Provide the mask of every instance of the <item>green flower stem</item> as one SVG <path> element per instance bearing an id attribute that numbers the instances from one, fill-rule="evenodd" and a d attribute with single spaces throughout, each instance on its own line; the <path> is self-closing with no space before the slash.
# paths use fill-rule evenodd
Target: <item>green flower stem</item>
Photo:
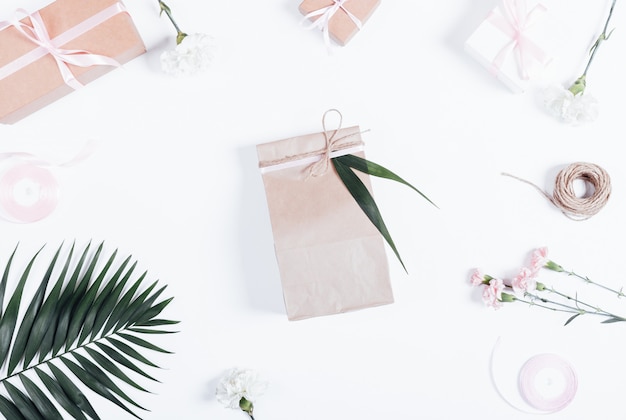
<path id="1" fill-rule="evenodd" d="M 609 22 L 612 16 L 616 0 L 613 0 L 610 9 L 609 14 L 605 23 L 602 33 L 598 37 L 596 41 L 593 45 L 590 50 L 590 56 L 584 71 L 580 77 L 572 84 L 568 90 L 572 92 L 575 95 L 583 93 L 586 87 L 586 77 L 591 64 L 595 57 L 597 51 L 602 42 L 606 41 L 610 36 L 612 31 L 608 34 L 606 33 L 608 28 Z"/>
<path id="2" fill-rule="evenodd" d="M 602 32 L 594 44 L 591 49 L 591 54 L 588 62 L 583 73 L 583 76 L 586 76 L 590 66 L 601 43 L 609 38 L 610 32 L 607 36 L 607 31 L 610 19 L 611 19 L 616 1 L 617 0 L 613 0 L 610 9 L 609 14 L 606 21 Z"/>
<path id="3" fill-rule="evenodd" d="M 160 13 L 165 13 L 177 32 L 177 35 L 176 40 L 177 44 L 181 44 L 182 40 L 188 35 L 182 31 L 181 30 L 173 18 L 171 13 L 171 9 L 161 0 L 158 0 L 159 5 L 160 9 Z"/>
<path id="4" fill-rule="evenodd" d="M 622 297 L 626 297 L 626 294 L 623 293 L 623 290 L 616 290 L 601 284 L 593 281 L 587 277 L 586 276 L 582 276 L 572 271 L 563 270 L 563 273 L 567 274 L 567 275 L 576 277 L 581 280 L 587 283 L 603 289 L 607 291 L 611 292 L 617 295 L 618 298 Z"/>
<path id="5" fill-rule="evenodd" d="M 527 292 L 525 296 L 538 300 L 546 304 L 557 306 L 557 308 L 545 305 L 539 304 L 533 301 L 527 302 L 528 303 L 556 311 L 570 313 L 576 313 L 580 315 L 588 314 L 592 314 L 605 317 L 616 320 L 626 321 L 626 318 L 621 317 L 606 311 L 600 308 L 581 301 L 576 298 L 566 295 L 553 289 L 546 289 L 549 293 L 554 293 L 568 300 L 576 301 L 577 307 L 579 304 L 591 309 L 592 310 L 587 310 L 565 304 L 541 297 Z"/>
<path id="6" fill-rule="evenodd" d="M 519 298 L 515 298 L 515 300 L 532 306 L 536 306 L 553 311 L 557 312 L 572 313 L 576 314 L 582 312 L 566 305 L 560 305 L 571 309 L 565 309 L 557 308 L 541 304 L 531 300 L 530 301 Z M 544 299 L 538 298 L 539 300 L 544 301 Z M 528 295 L 532 297 L 534 295 Z M 555 302 L 551 302 L 549 303 L 553 303 Z"/>

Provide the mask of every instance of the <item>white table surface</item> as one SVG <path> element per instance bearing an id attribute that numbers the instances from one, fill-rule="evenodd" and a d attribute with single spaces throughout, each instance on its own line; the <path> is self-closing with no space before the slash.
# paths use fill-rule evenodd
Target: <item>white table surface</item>
<path id="1" fill-rule="evenodd" d="M 512 276 L 537 246 L 548 246 L 552 260 L 618 289 L 625 284 L 624 261 L 626 167 L 623 156 L 623 98 L 626 10 L 619 1 L 611 24 L 618 29 L 599 51 L 588 77 L 588 90 L 601 102 L 600 118 L 579 128 L 566 125 L 549 116 L 541 105 L 541 89 L 550 82 L 569 84 L 578 76 L 608 11 L 609 1 L 545 0 L 552 13 L 567 24 L 568 39 L 543 78 L 535 80 L 524 94 L 514 94 L 462 50 L 464 41 L 497 2 L 493 0 L 462 0 L 431 2 L 385 1 L 350 43 L 328 55 L 320 32 L 303 29 L 297 0 L 207 2 L 168 1 L 176 19 L 186 33 L 203 32 L 213 36 L 220 49 L 209 71 L 197 76 L 176 79 L 161 73 L 158 55 L 174 46 L 174 31 L 154 1 L 126 1 L 149 52 L 16 124 L 0 126 L 0 151 L 21 151 L 56 160 L 70 159 L 90 140 L 97 146 L 85 161 L 70 167 L 53 169 L 62 191 L 58 207 L 48 218 L 27 225 L 0 221 L 0 261 L 3 265 L 18 242 L 20 264 L 45 243 L 44 256 L 62 242 L 105 242 L 106 248 L 135 256 L 150 278 L 168 284 L 167 293 L 175 298 L 165 315 L 181 321 L 179 334 L 161 340 L 175 355 L 153 356 L 165 369 L 153 373 L 163 382 L 149 385 L 154 394 L 132 393 L 149 410 L 144 419 L 245 419 L 245 413 L 224 408 L 213 397 L 218 379 L 233 366 L 255 369 L 271 385 L 254 409 L 257 420 L 318 419 L 526 419 L 535 417 L 515 409 L 499 396 L 490 379 L 491 351 L 500 338 L 500 358 L 550 351 L 566 357 L 576 369 L 580 388 L 569 407 L 546 417 L 556 419 L 624 419 L 626 324 L 602 325 L 597 317 L 582 317 L 564 328 L 565 315 L 514 304 L 497 311 L 485 307 L 467 279 L 476 266 L 496 276 Z M 286 317 L 263 186 L 257 163 L 255 144 L 321 130 L 321 115 L 328 107 L 342 110 L 345 126 L 358 125 L 371 131 L 364 135 L 367 156 L 409 180 L 440 206 L 439 211 L 404 187 L 380 179 L 373 180 L 376 199 L 407 267 L 408 276 L 387 248 L 395 304 L 290 323 Z M 499 175 L 506 170 L 550 190 L 557 171 L 577 160 L 595 163 L 609 171 L 614 191 L 603 211 L 585 222 L 567 219 L 532 187 Z M 0 16 L 8 17 L 17 6 L 34 10 L 47 2 L 6 0 L 0 5 Z M 93 398 L 104 419 L 131 418 L 107 402 Z M 587 285 L 576 284 L 579 294 L 594 293 Z M 545 274 L 544 282 L 561 281 L 559 276 Z"/>

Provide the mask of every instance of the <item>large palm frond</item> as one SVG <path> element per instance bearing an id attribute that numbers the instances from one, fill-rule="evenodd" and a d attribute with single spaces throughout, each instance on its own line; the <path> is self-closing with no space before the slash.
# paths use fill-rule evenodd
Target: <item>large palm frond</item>
<path id="1" fill-rule="evenodd" d="M 103 242 L 93 251 L 89 243 L 78 256 L 72 244 L 64 263 L 59 263 L 63 244 L 57 249 L 29 303 L 23 298 L 25 287 L 33 275 L 33 267 L 41 249 L 30 259 L 10 296 L 6 293 L 11 277 L 10 270 L 18 247 L 12 253 L 5 267 L 0 284 L 0 381 L 6 392 L 0 394 L 0 413 L 10 420 L 67 419 L 65 412 L 76 419 L 100 419 L 84 392 L 85 387 L 139 419 L 136 410 L 147 410 L 132 399 L 121 387 L 128 387 L 148 392 L 130 376 L 152 381 L 157 380 L 145 372 L 146 367 L 159 367 L 141 354 L 146 350 L 170 353 L 146 339 L 152 335 L 173 333 L 167 327 L 178 322 L 157 318 L 173 298 L 158 300 L 166 286 L 158 287 L 156 281 L 144 287 L 143 283 L 147 273 L 134 274 L 138 262 L 131 262 L 131 256 L 116 264 L 117 249 L 103 262 Z M 5 294 L 9 300 L 4 304 Z"/>

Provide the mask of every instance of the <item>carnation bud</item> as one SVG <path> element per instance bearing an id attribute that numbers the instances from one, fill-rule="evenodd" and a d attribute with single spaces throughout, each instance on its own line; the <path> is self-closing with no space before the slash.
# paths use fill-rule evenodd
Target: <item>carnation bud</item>
<path id="1" fill-rule="evenodd" d="M 499 300 L 502 302 L 512 302 L 516 300 L 515 296 L 510 294 L 504 293 L 503 294 L 502 292 L 501 297 Z"/>
<path id="2" fill-rule="evenodd" d="M 239 405 L 241 409 L 242 410 L 250 415 L 252 415 L 253 411 L 253 403 L 249 401 L 244 397 L 243 396 L 240 400 Z"/>
<path id="3" fill-rule="evenodd" d="M 561 272 L 565 271 L 562 266 L 550 260 L 543 266 L 546 268 L 557 272 Z"/>
<path id="4" fill-rule="evenodd" d="M 582 94 L 584 91 L 586 87 L 586 75 L 583 75 L 578 78 L 568 90 L 574 95 Z"/>

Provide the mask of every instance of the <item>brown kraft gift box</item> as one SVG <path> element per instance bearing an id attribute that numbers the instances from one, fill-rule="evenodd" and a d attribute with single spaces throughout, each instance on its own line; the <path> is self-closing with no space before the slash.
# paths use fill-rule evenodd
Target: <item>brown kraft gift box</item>
<path id="1" fill-rule="evenodd" d="M 38 11 L 49 37 L 57 48 L 71 51 L 78 50 L 101 56 L 109 57 L 121 65 L 146 52 L 145 46 L 130 16 L 126 11 L 122 3 L 117 0 L 56 0 Z M 0 123 L 13 123 L 40 109 L 75 90 L 66 84 L 60 70 L 60 66 L 50 52 L 36 59 L 28 59 L 39 47 L 16 28 L 7 22 L 0 22 L 0 68 Z M 112 65 L 94 65 L 83 67 L 71 64 L 62 64 L 67 66 L 78 82 L 84 85 L 92 81 L 116 67 Z M 29 26 L 34 25 L 30 17 L 25 17 L 20 21 Z M 58 37 L 66 42 L 61 45 L 56 45 L 55 40 Z M 23 63 L 15 68 L 17 62 Z"/>
<path id="2" fill-rule="evenodd" d="M 320 160 L 326 149 L 326 136 L 322 132 L 257 145 L 257 152 L 265 190 L 288 320 L 293 320 L 339 313 L 369 307 L 392 303 L 393 297 L 389 276 L 389 270 L 383 238 L 355 201 L 329 162 L 325 172 L 316 176 L 310 176 L 310 165 Z M 345 154 L 351 147 L 356 151 L 352 154 L 364 157 L 359 127 L 351 127 L 337 130 L 334 150 Z M 358 173 L 360 177 L 371 192 L 369 175 Z"/>
<path id="3" fill-rule="evenodd" d="M 328 25 L 328 31 L 331 38 L 339 45 L 345 46 L 352 37 L 357 33 L 359 29 L 355 23 L 348 15 L 345 11 L 339 8 L 330 19 Z M 345 0 L 343 7 L 355 17 L 364 25 L 379 5 L 382 0 Z M 311 13 L 327 7 L 333 6 L 335 0 L 303 0 L 299 7 L 300 13 L 306 16 Z M 318 19 L 318 16 L 313 16 L 312 20 Z"/>

